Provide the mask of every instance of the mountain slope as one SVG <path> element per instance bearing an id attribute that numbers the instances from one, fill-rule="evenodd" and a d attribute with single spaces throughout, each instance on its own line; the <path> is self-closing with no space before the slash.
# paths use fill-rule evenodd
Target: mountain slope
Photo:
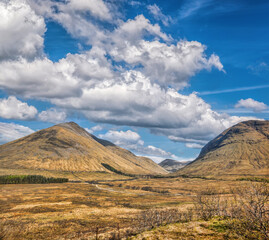
<path id="1" fill-rule="evenodd" d="M 247 122 L 242 122 L 226 130 L 206 145 L 205 145 L 197 159 L 182 169 L 177 172 L 178 174 L 197 175 L 202 176 L 235 175 L 269 176 L 269 121 L 245 121 Z"/>
<path id="2" fill-rule="evenodd" d="M 182 168 L 191 162 L 192 161 L 181 162 L 171 159 L 167 159 L 163 160 L 160 164 L 159 162 L 159 166 L 163 167 L 163 168 L 169 172 L 175 172 L 180 169 Z"/>
<path id="3" fill-rule="evenodd" d="M 113 144 L 105 140 L 99 139 L 82 128 L 75 123 L 71 122 L 57 125 L 34 133 L 28 136 L 0 146 L 0 168 L 49 170 L 66 171 L 110 171 L 102 165 L 106 164 L 121 172 L 131 174 L 162 174 L 167 172 L 151 160 L 146 158 L 136 156 L 132 153 Z"/>

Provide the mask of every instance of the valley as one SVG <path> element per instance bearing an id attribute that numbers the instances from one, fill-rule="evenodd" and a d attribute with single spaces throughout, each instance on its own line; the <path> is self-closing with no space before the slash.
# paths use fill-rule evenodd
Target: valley
<path id="1" fill-rule="evenodd" d="M 268 137 L 268 121 L 248 121 L 236 125 L 225 131 L 207 144 L 195 161 L 182 164 L 170 159 L 164 161 L 165 169 L 148 158 L 138 156 L 105 140 L 97 138 L 73 122 L 61 124 L 37 132 L 25 137 L 0 146 L 0 174 L 3 179 L 15 178 L 19 179 L 25 176 L 32 184 L 0 184 L 0 239 L 14 240 L 37 239 L 97 239 L 101 240 L 130 239 L 152 240 L 181 239 L 264 239 L 268 240 L 269 216 L 269 198 Z M 44 181 L 44 184 L 34 183 L 35 179 Z M 245 233 L 246 228 L 250 229 Z"/>

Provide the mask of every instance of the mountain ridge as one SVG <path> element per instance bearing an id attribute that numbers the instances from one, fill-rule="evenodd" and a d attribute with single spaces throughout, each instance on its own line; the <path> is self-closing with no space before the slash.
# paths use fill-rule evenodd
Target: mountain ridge
<path id="1" fill-rule="evenodd" d="M 68 171 L 72 171 L 76 172 L 83 171 L 100 171 L 111 172 L 102 165 L 106 164 L 119 171 L 128 174 L 146 175 L 163 174 L 167 172 L 150 159 L 139 157 L 127 150 L 119 147 L 108 141 L 99 138 L 89 133 L 74 122 L 68 123 L 61 123 L 46 129 L 43 129 L 27 136 L 5 144 L 0 146 L 0 168 L 15 168 L 47 170 Z"/>
<path id="2" fill-rule="evenodd" d="M 203 147 L 198 157 L 191 163 L 176 173 L 178 174 L 196 175 L 203 176 L 234 175 L 269 176 L 269 121 L 250 120 L 250 121 L 241 122 L 227 129 Z"/>

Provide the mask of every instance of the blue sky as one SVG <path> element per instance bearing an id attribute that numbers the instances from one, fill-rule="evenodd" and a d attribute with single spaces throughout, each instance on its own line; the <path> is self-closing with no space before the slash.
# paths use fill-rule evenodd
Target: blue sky
<path id="1" fill-rule="evenodd" d="M 0 25 L 0 128 L 0 143 L 7 142 L 61 122 L 74 121 L 95 135 L 107 139 L 140 155 L 148 156 L 157 161 L 167 158 L 182 160 L 194 159 L 205 144 L 225 129 L 241 121 L 252 119 L 268 119 L 269 107 L 269 30 L 268 1 L 227 1 L 202 0 L 140 1 L 70 0 L 66 1 L 40 0 L 15 0 L 7 1 L 1 0 L 0 5 L 0 14 L 4 20 Z"/>

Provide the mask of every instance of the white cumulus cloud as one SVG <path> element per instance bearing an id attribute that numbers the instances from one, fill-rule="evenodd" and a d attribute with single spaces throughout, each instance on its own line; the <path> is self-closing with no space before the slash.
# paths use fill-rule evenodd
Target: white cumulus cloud
<path id="1" fill-rule="evenodd" d="M 124 131 L 119 131 L 109 130 L 108 132 L 104 134 L 100 134 L 99 137 L 113 142 L 114 144 L 123 146 L 123 145 L 127 146 L 131 144 L 143 144 L 140 139 L 140 135 L 137 133 L 130 130 Z"/>
<path id="2" fill-rule="evenodd" d="M 109 20 L 111 17 L 110 12 L 106 4 L 101 0 L 69 0 L 66 6 L 66 12 L 74 10 L 77 11 L 87 12 L 88 11 L 95 16 L 101 19 Z"/>
<path id="3" fill-rule="evenodd" d="M 0 89 L 4 89 L 9 92 L 15 93 L 30 98 L 48 99 L 53 98 L 61 98 L 81 95 L 83 88 L 92 87 L 97 82 L 101 82 L 101 80 L 112 79 L 117 74 L 112 71 L 110 62 L 104 57 L 105 52 L 99 48 L 95 48 L 83 54 L 68 54 L 66 58 L 61 59 L 57 62 L 53 62 L 47 58 L 37 58 L 33 61 L 30 62 L 23 58 L 15 61 L 4 61 L 0 63 Z"/>
<path id="4" fill-rule="evenodd" d="M 61 123 L 65 121 L 67 116 L 67 114 L 65 112 L 57 110 L 58 109 L 52 108 L 45 111 L 43 111 L 38 115 L 38 119 L 41 121 L 46 122 L 57 123 Z"/>
<path id="5" fill-rule="evenodd" d="M 203 69 L 210 70 L 214 67 L 221 71 L 223 68 L 218 56 L 212 54 L 208 59 L 205 53 L 206 46 L 196 41 L 186 41 L 184 40 L 180 41 L 175 45 L 171 44 L 171 45 L 157 41 L 148 41 L 142 40 L 133 45 L 127 41 L 118 47 L 114 47 L 110 52 L 116 61 L 124 61 L 134 66 L 142 65 L 144 67 L 140 70 L 153 82 L 155 82 L 163 86 L 171 85 L 178 89 L 184 88 L 188 83 L 190 78 Z"/>
<path id="6" fill-rule="evenodd" d="M 86 39 L 88 44 L 92 44 L 104 39 L 106 37 L 105 33 L 100 25 L 93 19 L 98 19 L 104 21 L 111 21 L 112 17 L 112 11 L 108 8 L 108 4 L 101 0 L 70 0 L 64 1 L 42 0 L 28 0 L 28 2 L 35 11 L 37 13 L 48 19 L 50 19 L 62 25 L 72 36 L 77 38 Z"/>
<path id="7" fill-rule="evenodd" d="M 10 119 L 26 120 L 30 120 L 34 119 L 37 113 L 37 109 L 33 106 L 29 106 L 26 102 L 22 102 L 19 100 L 14 96 L 11 96 L 6 99 L 0 99 L 0 116 L 1 118 Z"/>
<path id="8" fill-rule="evenodd" d="M 139 134 L 133 131 L 129 130 L 125 131 L 121 131 L 109 130 L 106 134 L 101 134 L 97 137 L 108 140 L 114 143 L 115 144 L 127 149 L 133 151 L 137 154 L 142 156 L 146 156 L 154 158 L 177 158 L 176 156 L 160 148 L 150 145 L 146 146 L 145 147 L 144 142 Z"/>
<path id="9" fill-rule="evenodd" d="M 121 23 L 116 30 L 111 33 L 111 39 L 113 44 L 121 44 L 125 42 L 128 43 L 133 44 L 137 43 L 137 41 L 141 40 L 142 37 L 146 35 L 150 36 L 154 36 L 160 38 L 165 41 L 169 41 L 173 39 L 169 36 L 163 32 L 158 24 L 151 24 L 149 20 L 142 15 L 138 15 L 134 19 L 130 19 L 125 22 L 121 22 Z"/>
<path id="10" fill-rule="evenodd" d="M 245 108 L 250 109 L 255 112 L 261 112 L 267 109 L 268 109 L 268 107 L 265 103 L 257 101 L 251 98 L 247 98 L 249 99 L 243 99 L 239 100 L 237 104 L 236 103 L 235 108 Z"/>
<path id="11" fill-rule="evenodd" d="M 93 126 L 93 127 L 89 129 L 90 128 L 85 128 L 85 130 L 92 134 L 95 132 L 97 132 L 103 130 L 103 126 L 99 125 L 95 125 L 97 126 Z"/>
<path id="12" fill-rule="evenodd" d="M 8 1 L 0 1 L 0 14 L 1 18 L 0 25 L 0 60 L 17 59 L 22 56 L 23 57 L 32 59 L 37 55 L 42 54 L 43 50 L 43 43 L 44 41 L 43 36 L 46 30 L 46 26 L 43 17 L 36 15 L 35 13 L 25 1 L 17 0 L 12 0 Z"/>

